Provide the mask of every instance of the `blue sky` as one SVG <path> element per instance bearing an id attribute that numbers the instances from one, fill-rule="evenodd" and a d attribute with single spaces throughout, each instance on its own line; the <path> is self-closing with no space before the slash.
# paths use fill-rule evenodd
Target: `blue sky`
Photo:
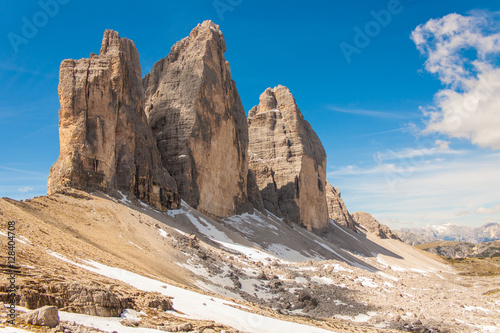
<path id="1" fill-rule="evenodd" d="M 451 222 L 476 226 L 500 220 L 500 75 L 498 70 L 500 6 L 498 1 L 428 0 L 351 1 L 260 1 L 240 0 L 112 2 L 66 0 L 2 1 L 0 5 L 2 16 L 0 35 L 0 196 L 22 199 L 45 194 L 48 172 L 58 155 L 58 68 L 63 59 L 88 57 L 90 52 L 99 53 L 103 30 L 112 29 L 134 41 L 139 51 L 144 75 L 150 70 L 155 62 L 166 56 L 174 43 L 185 37 L 195 25 L 209 18 L 221 26 L 228 48 L 225 58 L 231 63 L 232 73 L 247 113 L 266 88 L 281 84 L 289 87 L 305 116 L 322 141 L 328 156 L 328 180 L 339 188 L 350 211 L 365 210 L 393 228 L 410 227 Z"/>

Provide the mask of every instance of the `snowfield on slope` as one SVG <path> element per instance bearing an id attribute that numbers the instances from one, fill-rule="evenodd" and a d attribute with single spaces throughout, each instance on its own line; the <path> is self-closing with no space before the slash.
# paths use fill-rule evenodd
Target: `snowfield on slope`
<path id="1" fill-rule="evenodd" d="M 184 316 L 192 319 L 211 320 L 227 325 L 244 332 L 267 333 L 285 332 L 290 333 L 310 333 L 333 332 L 328 330 L 267 317 L 238 309 L 239 305 L 232 302 L 187 290 L 177 287 L 119 268 L 107 266 L 94 261 L 81 260 L 86 264 L 76 263 L 59 254 L 51 253 L 54 257 L 101 275 L 124 282 L 140 290 L 160 293 L 173 298 L 174 309 L 185 314 Z M 83 324 L 88 324 L 88 316 L 75 316 L 67 314 L 68 320 Z M 113 331 L 117 328 L 111 328 L 113 325 L 104 322 L 103 328 L 95 327 L 107 331 Z M 143 329 L 140 328 L 130 332 L 139 332 Z M 180 315 L 174 311 L 170 313 Z M 105 328 L 104 325 L 110 325 Z"/>

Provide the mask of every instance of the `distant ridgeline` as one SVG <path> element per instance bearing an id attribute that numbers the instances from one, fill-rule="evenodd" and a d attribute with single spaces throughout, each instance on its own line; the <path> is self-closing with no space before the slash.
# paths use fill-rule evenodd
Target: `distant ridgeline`
<path id="1" fill-rule="evenodd" d="M 218 25 L 207 20 L 193 29 L 189 36 L 176 43 L 166 57 L 158 61 L 143 79 L 139 55 L 134 43 L 111 30 L 105 31 L 99 56 L 93 53 L 86 59 L 61 61 L 59 82 L 60 156 L 49 172 L 48 194 L 64 192 L 71 188 L 87 191 L 96 190 L 111 194 L 122 193 L 147 203 L 161 211 L 179 208 L 181 199 L 201 212 L 217 219 L 258 210 L 265 214 L 271 213 L 291 224 L 298 224 L 316 232 L 323 232 L 334 222 L 355 231 L 363 220 L 370 224 L 364 228 L 382 238 L 398 238 L 367 213 L 350 216 L 338 190 L 326 181 L 326 154 L 320 140 L 302 114 L 290 90 L 282 85 L 266 89 L 260 96 L 260 104 L 251 109 L 247 118 L 227 61 L 224 56 L 226 44 Z"/>
<path id="2" fill-rule="evenodd" d="M 396 230 L 395 232 L 402 241 L 410 245 L 416 245 L 436 241 L 449 241 L 475 243 L 488 242 L 500 240 L 500 224 L 496 223 L 492 223 L 486 224 L 480 227 L 471 227 L 458 225 L 453 223 L 435 226 L 428 226 L 421 228 Z"/>
<path id="3" fill-rule="evenodd" d="M 473 243 L 448 241 L 435 241 L 433 242 L 416 245 L 417 248 L 449 258 L 471 258 L 475 257 L 484 258 L 491 257 L 493 258 L 500 257 L 500 241 L 484 242 L 475 244 Z"/>

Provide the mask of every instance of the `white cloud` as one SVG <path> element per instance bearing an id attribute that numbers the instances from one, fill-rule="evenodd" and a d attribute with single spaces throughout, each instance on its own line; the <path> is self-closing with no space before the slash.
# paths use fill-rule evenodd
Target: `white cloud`
<path id="1" fill-rule="evenodd" d="M 442 83 L 448 86 L 435 94 L 435 105 L 424 109 L 424 113 L 428 118 L 424 134 L 435 132 L 446 134 L 450 137 L 466 139 L 479 146 L 500 149 L 500 80 L 500 69 L 497 64 L 500 53 L 500 25 L 498 19 L 499 14 L 476 13 L 466 16 L 455 14 L 450 14 L 439 19 L 431 19 L 427 23 L 420 25 L 413 31 L 411 36 L 421 54 L 428 58 L 425 63 L 425 69 L 431 73 L 437 74 Z"/>
<path id="2" fill-rule="evenodd" d="M 437 140 L 435 142 L 437 148 L 441 151 L 445 151 L 449 150 L 450 141 Z"/>
<path id="3" fill-rule="evenodd" d="M 475 212 L 478 214 L 495 214 L 500 212 L 500 204 L 496 204 L 490 208 L 486 208 L 482 207 L 476 209 Z"/>
<path id="4" fill-rule="evenodd" d="M 26 193 L 30 191 L 33 191 L 34 189 L 33 187 L 25 186 L 20 188 L 19 187 L 18 192 L 22 193 Z"/>

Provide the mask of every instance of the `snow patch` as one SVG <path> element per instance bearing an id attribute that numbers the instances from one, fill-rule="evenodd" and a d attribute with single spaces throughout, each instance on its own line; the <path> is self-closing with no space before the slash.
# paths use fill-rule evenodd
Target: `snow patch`
<path id="1" fill-rule="evenodd" d="M 32 245 L 32 243 L 27 238 L 23 236 L 19 236 L 19 238 L 14 238 L 15 241 L 21 243 L 28 245 Z M 8 237 L 8 234 L 4 233 L 5 232 L 0 231 L 0 235 L 6 237 Z"/>
<path id="2" fill-rule="evenodd" d="M 430 272 L 422 269 L 412 268 L 410 270 L 414 272 L 419 273 L 425 276 L 427 276 L 427 272 L 428 273 Z"/>
<path id="3" fill-rule="evenodd" d="M 344 271 L 353 273 L 352 272 L 354 271 L 348 268 L 344 268 L 344 267 L 337 263 L 334 264 L 327 264 L 323 266 L 323 269 L 329 269 L 329 267 L 332 267 L 333 270 L 337 272 Z"/>
<path id="4" fill-rule="evenodd" d="M 311 281 L 316 283 L 318 284 L 331 285 L 335 285 L 333 279 L 327 277 L 323 277 L 313 276 L 311 279 Z"/>
<path id="5" fill-rule="evenodd" d="M 137 321 L 141 320 L 140 316 L 146 316 L 146 313 L 137 311 L 132 309 L 125 309 L 120 316 L 123 319 Z"/>
<path id="6" fill-rule="evenodd" d="M 158 230 L 161 236 L 165 238 L 169 237 L 168 236 L 168 233 L 162 229 L 160 228 L 158 228 Z"/>
<path id="7" fill-rule="evenodd" d="M 353 281 L 356 282 L 361 282 L 361 285 L 364 287 L 377 288 L 378 286 L 373 280 L 366 277 L 359 277 Z"/>
<path id="8" fill-rule="evenodd" d="M 295 279 L 294 279 L 297 283 L 302 284 L 307 284 L 309 282 L 308 279 L 304 278 L 306 277 L 298 276 L 300 277 L 295 277 Z"/>
<path id="9" fill-rule="evenodd" d="M 122 333 L 140 333 L 138 332 L 162 333 L 163 331 L 154 329 L 150 329 L 142 327 L 138 328 L 123 326 L 120 322 L 124 318 L 114 317 L 100 317 L 87 315 L 83 314 L 71 313 L 63 311 L 59 311 L 59 315 L 60 321 L 65 321 L 74 322 L 78 324 L 102 330 L 102 331 L 111 332 L 115 331 Z"/>
<path id="10" fill-rule="evenodd" d="M 122 197 L 119 201 L 126 205 L 131 204 L 131 202 L 121 191 L 117 191 Z"/>
<path id="11" fill-rule="evenodd" d="M 312 259 L 309 257 L 307 257 L 303 255 L 299 252 L 295 250 L 289 248 L 282 244 L 272 244 L 266 247 L 266 251 L 267 251 L 277 256 L 289 261 L 306 261 Z"/>
<path id="12" fill-rule="evenodd" d="M 354 264 L 349 260 L 348 260 L 342 256 L 337 252 L 330 247 L 325 244 L 322 243 L 316 240 L 313 241 L 322 247 L 326 249 L 338 257 L 342 259 L 346 262 L 351 264 L 352 265 Z"/>
<path id="13" fill-rule="evenodd" d="M 491 313 L 491 310 L 483 308 L 484 307 L 472 306 L 465 306 L 464 309 L 466 311 L 480 311 L 486 313 Z"/>
<path id="14" fill-rule="evenodd" d="M 230 243 L 219 241 L 216 242 L 229 249 L 231 249 L 241 253 L 251 259 L 255 261 L 259 261 L 274 260 L 280 261 L 280 259 L 269 254 L 259 250 L 255 248 L 252 248 L 245 246 L 233 243 L 233 242 Z"/>
<path id="15" fill-rule="evenodd" d="M 388 282 L 384 282 L 384 285 L 389 288 L 393 288 L 396 287 L 392 284 Z"/>
<path id="16" fill-rule="evenodd" d="M 399 279 L 395 277 L 385 273 L 381 272 L 377 272 L 377 274 L 389 279 L 395 281 L 399 281 Z"/>
<path id="17" fill-rule="evenodd" d="M 199 219 L 194 216 L 191 212 L 187 212 L 186 215 L 190 221 L 198 230 L 198 231 L 214 241 L 220 241 L 230 243 L 232 243 L 231 239 L 223 232 L 218 230 L 217 228 L 209 223 L 201 217 Z"/>
<path id="18" fill-rule="evenodd" d="M 161 293 L 166 296 L 172 297 L 175 309 L 184 313 L 183 317 L 205 320 L 212 320 L 232 327 L 238 330 L 247 332 L 272 333 L 277 332 L 298 333 L 306 332 L 315 333 L 323 333 L 332 332 L 323 329 L 263 316 L 235 308 L 238 304 L 218 298 L 205 295 L 177 287 L 119 268 L 104 265 L 94 261 L 84 261 L 86 264 L 79 264 L 71 261 L 59 255 L 61 259 L 98 274 L 121 281 L 141 290 Z M 127 327 L 117 326 L 111 328 L 111 324 L 119 324 L 120 318 L 95 317 L 79 314 L 68 313 L 60 311 L 60 319 L 78 322 L 86 319 L 89 325 L 103 325 L 101 329 L 107 331 L 132 332 L 139 332 L 133 328 L 129 331 Z M 141 328 L 141 332 L 160 332 L 160 331 Z"/>
<path id="19" fill-rule="evenodd" d="M 362 323 L 369 321 L 371 318 L 372 317 L 376 315 L 376 312 L 367 312 L 367 314 L 362 314 L 362 313 L 355 316 L 341 315 L 335 315 L 335 318 L 351 321 L 355 322 Z"/>
<path id="20" fill-rule="evenodd" d="M 143 250 L 141 247 L 130 241 L 128 241 L 129 243 L 135 246 L 141 250 Z"/>
<path id="21" fill-rule="evenodd" d="M 394 271 L 400 272 L 404 272 L 407 271 L 407 270 L 399 266 L 395 265 L 391 265 L 389 268 Z"/>

